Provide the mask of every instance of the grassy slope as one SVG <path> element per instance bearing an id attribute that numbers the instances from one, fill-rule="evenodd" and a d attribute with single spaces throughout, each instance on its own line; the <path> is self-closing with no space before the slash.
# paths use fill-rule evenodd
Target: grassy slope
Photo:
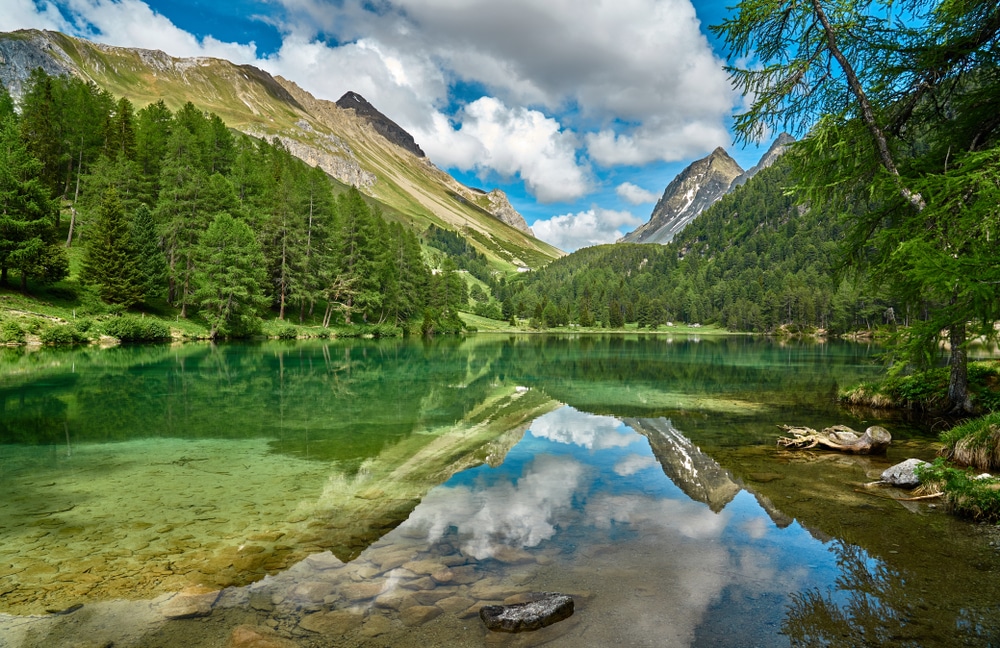
<path id="1" fill-rule="evenodd" d="M 319 100 L 285 79 L 274 78 L 251 66 L 238 66 L 219 59 L 175 59 L 160 52 L 107 47 L 49 32 L 44 36 L 68 57 L 70 63 L 81 75 L 117 96 L 126 96 L 138 108 L 161 99 L 174 111 L 189 101 L 201 109 L 215 113 L 231 128 L 259 135 L 287 137 L 314 149 L 319 154 L 358 162 L 361 168 L 376 175 L 379 179 L 367 193 L 385 205 L 386 216 L 406 222 L 421 231 L 431 224 L 464 231 L 497 269 L 510 272 L 518 266 L 539 267 L 564 254 L 558 249 L 503 223 L 478 206 L 474 195 L 443 171 L 393 145 L 376 133 L 367 123 L 329 101 Z M 350 153 L 337 148 L 330 135 L 346 144 Z"/>

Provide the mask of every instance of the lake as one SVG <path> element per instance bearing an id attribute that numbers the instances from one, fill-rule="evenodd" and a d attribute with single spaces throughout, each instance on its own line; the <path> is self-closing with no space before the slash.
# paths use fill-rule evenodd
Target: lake
<path id="1" fill-rule="evenodd" d="M 660 335 L 517 336 L 479 335 L 464 339 L 311 341 L 40 350 L 0 349 L 0 646 L 217 646 L 269 648 L 336 646 L 987 646 L 1000 644 L 1000 538 L 994 528 L 958 521 L 932 500 L 898 501 L 908 494 L 865 486 L 889 466 L 910 457 L 934 458 L 936 422 L 839 406 L 837 389 L 880 375 L 875 346 L 842 342 L 790 342 L 748 337 L 675 337 Z M 779 425 L 884 425 L 894 436 L 887 458 L 778 449 Z M 575 598 L 574 616 L 534 633 L 489 633 L 477 615 L 481 605 L 523 601 L 533 592 L 562 592 Z"/>

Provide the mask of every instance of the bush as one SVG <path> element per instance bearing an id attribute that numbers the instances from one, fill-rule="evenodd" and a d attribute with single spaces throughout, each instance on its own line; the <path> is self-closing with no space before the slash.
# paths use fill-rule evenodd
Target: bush
<path id="1" fill-rule="evenodd" d="M 61 346 L 65 346 L 83 343 L 88 341 L 87 337 L 70 324 L 53 324 L 41 329 L 39 333 L 40 340 L 43 344 Z"/>
<path id="2" fill-rule="evenodd" d="M 16 321 L 10 320 L 5 320 L 0 325 L 0 344 L 24 344 L 26 340 L 26 333 Z"/>
<path id="3" fill-rule="evenodd" d="M 277 328 L 274 334 L 278 339 L 297 339 L 299 334 L 297 327 L 291 324 L 286 323 Z"/>
<path id="4" fill-rule="evenodd" d="M 994 523 L 1000 521 L 1000 479 L 993 477 L 978 477 L 971 469 L 960 469 L 947 465 L 943 458 L 937 458 L 933 464 L 918 468 L 917 473 L 924 485 L 934 485 L 945 494 L 945 499 L 950 511 L 957 515 L 977 521 Z"/>
<path id="5" fill-rule="evenodd" d="M 145 342 L 165 340 L 171 337 L 169 326 L 161 321 L 150 318 L 141 318 L 130 315 L 124 315 L 105 322 L 103 328 L 105 334 L 117 338 L 123 342 Z"/>

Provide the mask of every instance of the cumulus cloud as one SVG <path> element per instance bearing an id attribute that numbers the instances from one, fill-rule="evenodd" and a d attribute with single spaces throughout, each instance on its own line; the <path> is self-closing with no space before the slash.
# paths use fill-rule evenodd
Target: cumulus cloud
<path id="1" fill-rule="evenodd" d="M 647 469 L 660 466 L 656 459 L 650 455 L 631 454 L 617 462 L 614 468 L 614 472 L 618 475 L 624 477 L 630 476 Z"/>
<path id="2" fill-rule="evenodd" d="M 628 446 L 638 438 L 636 434 L 626 428 L 615 418 L 584 413 L 567 406 L 547 414 L 535 420 L 531 426 L 531 434 L 539 438 L 544 438 L 554 442 L 577 445 L 589 449 L 603 449 Z"/>
<path id="3" fill-rule="evenodd" d="M 492 557 L 503 547 L 526 548 L 535 546 L 555 535 L 557 521 L 564 512 L 572 508 L 573 496 L 586 485 L 584 465 L 570 458 L 541 455 L 534 459 L 517 481 L 500 481 L 489 487 L 477 489 L 463 486 L 435 489 L 428 494 L 404 524 L 409 529 L 419 529 L 427 534 L 428 542 L 436 542 L 453 526 L 462 538 L 462 552 L 481 560 Z"/>
<path id="4" fill-rule="evenodd" d="M 273 0 L 264 19 L 282 33 L 282 47 L 264 56 L 253 43 L 228 42 L 210 35 L 196 36 L 181 29 L 141 0 L 9 0 L 0 19 L 0 26 L 55 29 L 120 46 L 155 48 L 176 56 L 214 56 L 256 65 L 292 80 L 319 97 L 334 100 L 350 89 L 360 93 L 411 133 L 439 166 L 523 181 L 528 191 L 541 202 L 576 201 L 594 189 L 594 175 L 603 167 L 692 159 L 730 141 L 725 124 L 736 100 L 720 61 L 712 52 L 690 0 L 623 0 L 580 3 L 576 0 L 505 0 L 380 0 Z M 585 230 L 559 246 L 568 248 L 614 240 L 615 228 L 606 221 L 634 224 L 631 215 L 592 212 L 555 217 L 542 225 L 562 232 L 572 224 Z M 639 200 L 639 194 L 632 189 L 622 200 Z"/>
<path id="5" fill-rule="evenodd" d="M 646 221 L 626 211 L 611 210 L 594 207 L 586 211 L 555 216 L 548 219 L 539 220 L 531 225 L 536 236 L 565 251 L 571 252 L 584 247 L 614 242 Z"/>
<path id="6" fill-rule="evenodd" d="M 630 182 L 626 182 L 619 185 L 616 189 L 616 193 L 620 198 L 633 205 L 656 203 L 659 199 L 659 195 L 636 185 Z"/>
<path id="7" fill-rule="evenodd" d="M 534 106 L 548 116 L 558 114 L 565 127 L 582 134 L 591 160 L 605 166 L 689 159 L 731 141 L 724 124 L 736 100 L 720 60 L 711 50 L 690 0 L 627 0 L 581 3 L 574 0 L 552 0 L 541 4 L 533 0 L 387 0 L 376 5 L 355 0 L 334 3 L 327 0 L 283 0 L 292 33 L 332 34 L 342 43 L 367 38 L 398 51 L 421 52 L 422 64 L 437 68 L 450 80 L 482 85 L 491 97 L 508 106 Z M 440 110 L 455 98 L 437 94 L 428 101 Z M 391 91 L 392 79 L 387 77 L 383 91 Z M 369 98 L 381 106 L 380 95 Z"/>

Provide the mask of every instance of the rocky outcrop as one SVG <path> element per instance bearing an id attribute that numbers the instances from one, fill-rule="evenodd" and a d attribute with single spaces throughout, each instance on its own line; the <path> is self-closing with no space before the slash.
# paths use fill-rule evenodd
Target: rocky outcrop
<path id="1" fill-rule="evenodd" d="M 272 135 L 256 129 L 245 129 L 246 134 L 254 137 L 270 139 L 274 137 L 280 141 L 292 155 L 302 160 L 311 166 L 318 166 L 331 176 L 344 183 L 362 189 L 369 189 L 377 183 L 377 176 L 361 167 L 349 145 L 343 140 L 335 135 L 319 133 L 303 120 L 295 124 L 298 128 L 310 134 L 320 145 L 315 146 L 285 135 Z"/>
<path id="2" fill-rule="evenodd" d="M 17 104 L 19 103 L 24 91 L 24 85 L 32 71 L 37 68 L 42 68 L 48 75 L 57 76 L 72 74 L 73 69 L 70 65 L 66 54 L 52 43 L 48 37 L 48 32 L 26 31 L 18 31 L 4 39 L 0 39 L 0 80 Z"/>
<path id="3" fill-rule="evenodd" d="M 427 157 L 409 133 L 370 104 L 364 97 L 357 93 L 348 91 L 336 103 L 340 108 L 354 110 L 357 115 L 370 123 L 377 132 L 391 142 L 421 158 Z"/>
<path id="4" fill-rule="evenodd" d="M 921 481 L 917 475 L 917 469 L 926 466 L 931 465 L 927 462 L 916 458 L 912 458 L 897 464 L 885 470 L 881 475 L 881 481 L 887 484 L 903 488 L 914 488 L 920 485 Z"/>
<path id="5" fill-rule="evenodd" d="M 791 144 L 795 142 L 795 138 L 783 131 L 776 139 L 762 157 L 758 163 L 733 180 L 728 191 L 730 192 L 743 185 L 758 173 L 763 170 L 773 165 L 776 160 L 784 153 Z"/>
<path id="6" fill-rule="evenodd" d="M 574 600 L 571 596 L 555 593 L 543 593 L 528 602 L 509 605 L 487 605 L 480 608 L 480 616 L 488 628 L 493 631 L 514 633 L 537 630 L 570 617 L 574 611 Z"/>
<path id="7" fill-rule="evenodd" d="M 521 214 L 514 209 L 505 193 L 499 189 L 494 189 L 487 194 L 490 205 L 488 211 L 501 221 L 517 229 L 530 235 L 534 235 L 532 231 Z"/>
<path id="8" fill-rule="evenodd" d="M 656 205 L 648 222 L 622 238 L 621 242 L 666 244 L 693 219 L 725 194 L 734 180 L 743 173 L 743 169 L 728 154 L 723 148 L 719 147 L 710 155 L 691 164 L 668 185 L 662 197 Z"/>

